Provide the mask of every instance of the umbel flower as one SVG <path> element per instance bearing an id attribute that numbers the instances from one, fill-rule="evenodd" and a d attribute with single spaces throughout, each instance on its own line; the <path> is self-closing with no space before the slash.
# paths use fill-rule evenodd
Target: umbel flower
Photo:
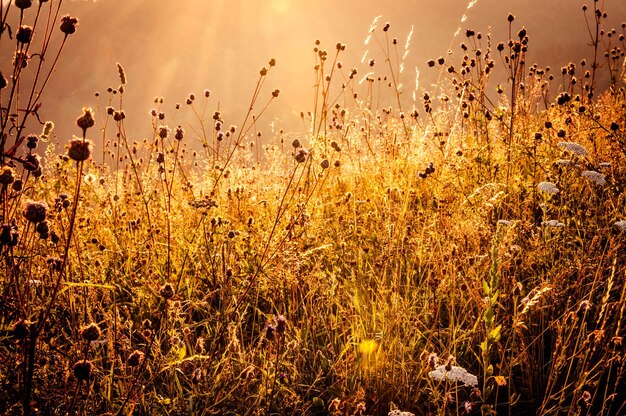
<path id="1" fill-rule="evenodd" d="M 462 367 L 458 366 L 453 366 L 439 365 L 435 370 L 428 373 L 429 377 L 430 377 L 436 380 L 441 380 L 446 379 L 453 382 L 460 382 L 467 386 L 474 386 L 478 385 L 478 381 L 477 376 L 470 373 Z"/>
<path id="2" fill-rule="evenodd" d="M 540 182 L 537 186 L 538 189 L 543 192 L 552 195 L 558 194 L 560 190 L 559 189 L 554 183 L 550 182 Z"/>
<path id="3" fill-rule="evenodd" d="M 558 146 L 564 148 L 564 150 L 574 155 L 583 157 L 588 155 L 588 151 L 581 145 L 577 143 L 573 142 L 564 141 L 558 143 Z"/>
<path id="4" fill-rule="evenodd" d="M 590 181 L 594 183 L 599 186 L 605 186 L 607 183 L 604 175 L 596 171 L 591 171 L 587 170 L 582 172 L 581 175 Z"/>

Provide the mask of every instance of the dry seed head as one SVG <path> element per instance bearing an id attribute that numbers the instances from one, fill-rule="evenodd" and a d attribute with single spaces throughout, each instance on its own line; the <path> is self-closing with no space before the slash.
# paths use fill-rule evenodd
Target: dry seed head
<path id="1" fill-rule="evenodd" d="M 74 364 L 73 369 L 73 374 L 79 381 L 88 380 L 91 374 L 92 366 L 91 362 L 88 360 L 84 360 L 78 362 Z"/>
<path id="2" fill-rule="evenodd" d="M 129 366 L 134 367 L 138 366 L 141 362 L 143 360 L 144 354 L 143 352 L 139 350 L 135 350 L 130 354 L 128 358 L 127 363 Z"/>
<path id="3" fill-rule="evenodd" d="M 67 155 L 73 160 L 80 162 L 87 160 L 91 155 L 92 150 L 93 146 L 91 141 L 78 138 L 75 137 L 69 142 Z"/>
<path id="4" fill-rule="evenodd" d="M 171 283 L 165 283 L 160 289 L 159 293 L 165 300 L 169 300 L 170 299 L 174 296 L 174 289 Z"/>
<path id="5" fill-rule="evenodd" d="M 32 0 L 15 0 L 15 6 L 22 10 L 29 8 L 32 6 Z"/>
<path id="6" fill-rule="evenodd" d="M 0 185 L 8 185 L 14 182 L 15 179 L 13 169 L 7 166 L 5 166 L 0 173 Z"/>
<path id="7" fill-rule="evenodd" d="M 285 333 L 287 325 L 287 319 L 282 315 L 278 315 L 275 317 L 276 327 L 276 331 L 281 335 Z"/>
<path id="8" fill-rule="evenodd" d="M 120 63 L 116 63 L 117 68 L 120 79 L 121 84 L 124 85 L 128 82 L 127 81 L 126 75 L 124 69 Z"/>
<path id="9" fill-rule="evenodd" d="M 30 222 L 35 224 L 44 221 L 46 218 L 48 207 L 46 203 L 40 201 L 38 202 L 30 201 L 25 203 L 23 213 L 24 217 Z"/>
<path id="10" fill-rule="evenodd" d="M 16 35 L 16 40 L 21 43 L 26 44 L 30 43 L 30 42 L 32 38 L 33 31 L 32 27 L 31 27 L 27 25 L 22 25 L 18 30 L 17 34 Z"/>
<path id="11" fill-rule="evenodd" d="M 101 336 L 101 331 L 99 327 L 96 323 L 91 323 L 82 327 L 79 332 L 80 336 L 85 340 L 89 341 L 93 341 L 98 340 Z"/>
<path id="12" fill-rule="evenodd" d="M 78 19 L 69 15 L 66 15 L 62 17 L 61 22 L 60 29 L 66 36 L 72 34 L 76 33 L 76 28 L 78 24 Z"/>
<path id="13" fill-rule="evenodd" d="M 78 127 L 85 131 L 89 128 L 94 126 L 95 122 L 92 109 L 88 107 L 84 107 L 83 110 L 83 114 L 77 118 L 76 123 Z"/>

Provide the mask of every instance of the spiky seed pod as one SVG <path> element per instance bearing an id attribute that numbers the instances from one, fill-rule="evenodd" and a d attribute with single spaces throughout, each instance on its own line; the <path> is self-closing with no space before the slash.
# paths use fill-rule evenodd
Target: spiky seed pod
<path id="1" fill-rule="evenodd" d="M 13 329 L 13 336 L 15 339 L 19 339 L 19 340 L 27 338 L 29 336 L 30 332 L 29 328 L 30 322 L 26 320 L 20 319 L 20 320 L 16 322 L 13 326 L 12 331 Z"/>

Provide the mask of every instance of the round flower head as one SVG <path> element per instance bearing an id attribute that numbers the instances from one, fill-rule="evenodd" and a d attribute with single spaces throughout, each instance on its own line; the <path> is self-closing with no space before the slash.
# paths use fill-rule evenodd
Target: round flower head
<path id="1" fill-rule="evenodd" d="M 66 36 L 72 34 L 76 33 L 76 28 L 78 24 L 78 19 L 69 15 L 66 15 L 62 17 L 61 22 L 60 29 Z"/>
<path id="2" fill-rule="evenodd" d="M 538 189 L 543 192 L 552 195 L 558 194 L 559 193 L 559 189 L 554 183 L 550 182 L 540 182 L 537 186 Z"/>
<path id="3" fill-rule="evenodd" d="M 23 215 L 29 222 L 36 223 L 40 222 L 45 221 L 47 213 L 48 207 L 45 202 L 37 202 L 29 201 L 24 206 Z"/>
<path id="4" fill-rule="evenodd" d="M 76 123 L 78 127 L 85 131 L 89 128 L 94 126 L 95 122 L 93 115 L 93 111 L 92 109 L 88 107 L 84 107 L 83 109 L 83 113 L 81 116 L 77 118 Z"/>
<path id="5" fill-rule="evenodd" d="M 87 160 L 91 156 L 92 148 L 92 142 L 89 140 L 85 140 L 78 138 L 74 138 L 69 142 L 68 147 L 68 156 L 75 161 L 80 162 Z"/>
<path id="6" fill-rule="evenodd" d="M 563 148 L 570 153 L 577 156 L 581 156 L 583 157 L 588 155 L 588 151 L 581 145 L 577 143 L 573 142 L 568 142 L 564 141 L 558 143 L 558 146 Z"/>
<path id="7" fill-rule="evenodd" d="M 99 327 L 96 323 L 92 323 L 90 324 L 85 326 L 80 329 L 79 333 L 82 338 L 88 341 L 93 341 L 98 340 L 101 336 L 101 332 Z"/>
<path id="8" fill-rule="evenodd" d="M 91 362 L 87 360 L 83 360 L 75 363 L 73 367 L 73 371 L 74 375 L 79 381 L 88 380 L 90 376 L 92 368 Z"/>
<path id="9" fill-rule="evenodd" d="M 32 37 L 33 31 L 32 27 L 26 25 L 22 25 L 18 30 L 17 34 L 16 35 L 16 40 L 19 42 L 26 44 L 30 43 Z"/>
<path id="10" fill-rule="evenodd" d="M 32 5 L 32 0 L 15 0 L 15 6 L 23 10 L 31 7 Z"/>
<path id="11" fill-rule="evenodd" d="M 587 170 L 589 171 L 584 171 L 580 174 L 585 178 L 599 186 L 605 186 L 607 183 L 605 175 L 602 174 L 596 171 L 591 171 Z"/>
<path id="12" fill-rule="evenodd" d="M 0 184 L 3 185 L 8 185 L 14 182 L 15 179 L 14 174 L 12 168 L 6 166 L 5 165 L 0 172 Z"/>

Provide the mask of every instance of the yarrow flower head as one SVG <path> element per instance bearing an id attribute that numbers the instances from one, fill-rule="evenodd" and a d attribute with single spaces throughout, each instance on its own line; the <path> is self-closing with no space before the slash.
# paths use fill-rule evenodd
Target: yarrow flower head
<path id="1" fill-rule="evenodd" d="M 453 382 L 460 382 L 467 386 L 474 386 L 478 385 L 478 381 L 477 376 L 470 373 L 462 367 L 453 365 L 446 369 L 446 365 L 439 365 L 435 370 L 428 373 L 429 377 L 436 380 L 442 380 L 446 379 Z"/>
<path id="2" fill-rule="evenodd" d="M 587 170 L 589 171 L 583 171 L 581 175 L 592 182 L 599 186 L 604 186 L 608 183 L 607 182 L 604 175 L 596 171 L 591 171 Z"/>
<path id="3" fill-rule="evenodd" d="M 560 222 L 556 220 L 549 220 L 548 221 L 544 221 L 540 224 L 543 226 L 554 227 L 565 227 L 565 224 Z"/>
<path id="4" fill-rule="evenodd" d="M 562 141 L 564 142 L 558 142 L 558 146 L 564 148 L 564 150 L 568 151 L 568 152 L 578 156 L 583 156 L 583 157 L 588 155 L 588 151 L 581 145 L 577 143 L 573 142 Z"/>
<path id="5" fill-rule="evenodd" d="M 550 182 L 540 182 L 537 186 L 538 189 L 543 192 L 551 195 L 555 195 L 559 193 L 559 189 L 554 183 Z"/>

